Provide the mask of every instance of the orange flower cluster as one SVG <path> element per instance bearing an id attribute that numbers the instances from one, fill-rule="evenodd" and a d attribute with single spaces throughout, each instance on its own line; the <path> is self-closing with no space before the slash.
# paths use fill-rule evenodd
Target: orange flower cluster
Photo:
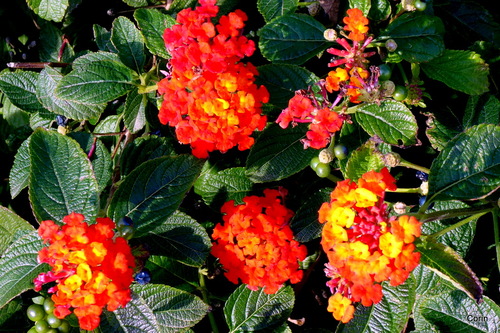
<path id="1" fill-rule="evenodd" d="M 255 49 L 255 43 L 241 34 L 247 17 L 243 11 L 237 10 L 221 17 L 218 24 L 214 25 L 211 20 L 217 15 L 218 7 L 215 0 L 200 0 L 200 6 L 193 10 L 188 7 L 177 14 L 177 24 L 165 30 L 163 38 L 171 56 L 168 76 L 158 83 L 158 92 L 163 95 L 163 100 L 159 113 L 160 122 L 174 127 L 178 140 L 184 144 L 190 144 L 196 157 L 207 158 L 210 151 L 218 150 L 224 152 L 236 146 L 241 150 L 249 149 L 255 140 L 250 136 L 255 129 L 262 130 L 265 126 L 267 118 L 261 114 L 262 103 L 269 101 L 269 94 L 264 86 L 258 87 L 254 82 L 258 72 L 255 66 L 250 63 L 244 64 L 239 61 L 244 57 L 252 55 Z"/>
<path id="2" fill-rule="evenodd" d="M 332 135 L 341 129 L 345 117 L 332 110 L 327 107 L 314 106 L 312 98 L 299 93 L 289 100 L 289 104 L 287 108 L 282 111 L 276 121 L 283 128 L 287 128 L 291 122 L 293 127 L 299 123 L 310 123 L 309 128 L 306 134 L 306 138 L 301 140 L 305 148 L 311 147 L 316 149 L 320 149 L 326 147 L 330 141 Z"/>
<path id="3" fill-rule="evenodd" d="M 288 224 L 294 212 L 282 205 L 280 195 L 286 195 L 286 189 L 276 190 L 268 189 L 264 191 L 264 197 L 250 196 L 243 198 L 244 204 L 234 206 L 234 200 L 225 203 L 222 208 L 224 224 L 217 224 L 212 235 L 213 241 L 212 254 L 219 259 L 225 270 L 225 276 L 232 282 L 236 284 L 240 280 L 253 290 L 263 287 L 266 294 L 274 294 L 287 279 L 292 283 L 297 283 L 302 279 L 303 273 L 299 268 L 299 261 L 304 260 L 307 254 L 307 248 L 294 240 L 292 231 Z"/>
<path id="4" fill-rule="evenodd" d="M 330 48 L 326 51 L 339 58 L 334 60 L 329 63 L 329 67 L 334 67 L 344 65 L 346 68 L 338 68 L 334 71 L 330 71 L 326 79 L 326 89 L 331 93 L 335 91 L 341 91 L 344 95 L 349 96 L 351 102 L 359 103 L 360 90 L 366 89 L 366 80 L 370 74 L 366 67 L 367 62 L 366 58 L 375 54 L 375 52 L 365 52 L 365 49 L 373 38 L 366 36 L 369 28 L 365 25 L 369 24 L 368 18 L 364 17 L 362 11 L 356 8 L 347 10 L 347 15 L 343 20 L 345 24 L 344 31 L 351 31 L 346 37 L 352 41 L 352 47 L 345 38 L 339 38 L 335 41 L 345 49 L 343 50 L 334 48 Z"/>
<path id="5" fill-rule="evenodd" d="M 395 180 L 385 167 L 379 172 L 371 171 L 364 174 L 357 183 L 347 180 L 339 182 L 331 195 L 331 201 L 323 204 L 319 211 L 319 221 L 325 224 L 322 231 L 322 246 L 328 257 L 329 262 L 325 272 L 331 280 L 327 283 L 333 294 L 329 299 L 328 310 L 335 318 L 345 323 L 352 319 L 354 311 L 353 302 L 361 302 L 365 307 L 380 302 L 383 296 L 381 282 L 388 280 L 392 286 L 400 285 L 406 280 L 411 272 L 419 263 L 421 253 L 415 252 L 414 240 L 421 235 L 421 223 L 412 216 L 388 217 L 387 205 L 383 201 L 386 190 L 396 190 Z"/>
<path id="6" fill-rule="evenodd" d="M 101 313 L 105 305 L 109 311 L 113 311 L 120 307 L 124 307 L 131 299 L 130 285 L 133 280 L 133 269 L 135 261 L 127 241 L 121 237 L 115 237 L 114 229 L 115 225 L 110 218 L 97 218 L 95 224 L 89 226 L 84 221 L 84 215 L 73 213 L 63 218 L 64 225 L 60 226 L 49 220 L 42 222 L 38 230 L 40 237 L 50 245 L 41 249 L 38 255 L 39 262 L 48 263 L 52 268 L 50 272 L 40 274 L 34 281 L 36 291 L 41 290 L 43 284 L 56 281 L 56 285 L 49 289 L 55 304 L 54 315 L 61 319 L 70 314 L 72 307 L 74 314 L 78 317 L 81 329 L 92 330 L 99 326 Z"/>

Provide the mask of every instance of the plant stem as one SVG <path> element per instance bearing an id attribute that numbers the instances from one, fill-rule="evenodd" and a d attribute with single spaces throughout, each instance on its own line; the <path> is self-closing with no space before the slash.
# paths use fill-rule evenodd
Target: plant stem
<path id="1" fill-rule="evenodd" d="M 489 205 L 483 205 L 483 206 L 472 208 L 461 208 L 445 210 L 435 212 L 427 213 L 418 212 L 416 213 L 410 213 L 407 215 L 412 215 L 416 217 L 419 221 L 424 222 L 428 222 L 436 220 L 442 220 L 450 218 L 458 217 L 475 214 L 482 214 L 486 213 L 491 212 L 494 208 Z"/>
<path id="2" fill-rule="evenodd" d="M 429 174 L 430 172 L 430 170 L 429 169 L 415 164 L 407 161 L 403 159 L 401 159 L 399 165 L 400 166 L 401 166 L 414 169 L 420 171 L 425 172 L 423 173 Z"/>
<path id="3" fill-rule="evenodd" d="M 326 177 L 330 180 L 334 182 L 338 182 L 343 180 L 331 174 L 330 174 Z"/>
<path id="4" fill-rule="evenodd" d="M 397 189 L 393 191 L 389 190 L 386 189 L 386 192 L 401 193 L 419 193 L 420 189 L 420 188 L 416 187 L 418 188 L 397 188 Z"/>
<path id="5" fill-rule="evenodd" d="M 200 287 L 202 295 L 204 302 L 210 306 L 210 298 L 208 294 L 205 282 L 205 276 L 200 270 L 199 275 L 199 279 Z M 208 316 L 212 330 L 212 333 L 217 333 L 219 332 L 215 318 L 211 310 L 208 312 Z"/>
<path id="6" fill-rule="evenodd" d="M 488 211 L 484 212 L 483 212 L 475 214 L 471 216 L 445 228 L 429 236 L 436 239 L 440 236 L 445 234 L 448 232 L 468 223 L 488 213 Z"/>
<path id="7" fill-rule="evenodd" d="M 492 214 L 493 218 L 493 225 L 495 244 L 497 263 L 497 267 L 500 273 L 500 234 L 499 221 L 498 216 L 499 210 L 497 207 L 493 212 Z"/>

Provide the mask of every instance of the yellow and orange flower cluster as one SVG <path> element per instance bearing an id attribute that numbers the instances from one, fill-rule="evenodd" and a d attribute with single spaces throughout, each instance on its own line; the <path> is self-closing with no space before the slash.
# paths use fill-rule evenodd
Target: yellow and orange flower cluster
<path id="1" fill-rule="evenodd" d="M 328 309 L 336 319 L 345 323 L 352 319 L 354 311 L 353 302 L 360 302 L 365 306 L 370 306 L 382 300 L 382 282 L 388 280 L 392 286 L 400 285 L 406 280 L 411 272 L 419 263 L 421 253 L 415 252 L 414 240 L 421 235 L 421 223 L 412 216 L 388 217 L 387 205 L 383 201 L 386 190 L 396 190 L 395 180 L 390 174 L 386 167 L 379 172 L 371 171 L 364 174 L 357 183 L 350 180 L 339 181 L 331 196 L 331 201 L 323 204 L 319 211 L 319 221 L 324 224 L 321 244 L 329 260 L 325 272 L 331 280 L 327 283 L 333 294 L 329 300 Z"/>
<path id="2" fill-rule="evenodd" d="M 326 89 L 331 93 L 335 91 L 341 91 L 341 93 L 349 97 L 351 102 L 355 103 L 359 103 L 360 89 L 366 89 L 366 79 L 370 76 L 370 72 L 366 69 L 367 57 L 374 55 L 376 52 L 365 52 L 365 49 L 374 38 L 367 36 L 369 29 L 367 25 L 369 21 L 358 8 L 352 8 L 347 11 L 347 16 L 342 20 L 346 24 L 343 29 L 350 32 L 346 37 L 352 41 L 352 47 L 345 38 L 339 38 L 335 40 L 344 50 L 334 48 L 330 48 L 326 51 L 339 58 L 333 60 L 329 63 L 329 67 L 335 67 L 343 65 L 345 67 L 340 67 L 333 71 L 330 71 L 326 79 Z"/>
<path id="3" fill-rule="evenodd" d="M 303 261 L 308 253 L 306 247 L 293 239 L 293 233 L 288 224 L 294 213 L 282 204 L 280 197 L 286 195 L 286 190 L 282 189 L 278 190 L 268 189 L 264 191 L 264 197 L 250 196 L 243 198 L 244 204 L 234 206 L 234 200 L 225 203 L 222 208 L 222 212 L 226 214 L 223 218 L 224 223 L 216 225 L 212 235 L 213 241 L 212 254 L 221 260 L 227 279 L 236 284 L 240 280 L 253 290 L 263 287 L 266 294 L 274 294 L 287 279 L 292 283 L 297 283 L 302 279 L 303 271 L 299 269 L 299 261 Z"/>
<path id="4" fill-rule="evenodd" d="M 255 49 L 255 43 L 241 34 L 247 17 L 243 11 L 237 10 L 226 15 L 221 16 L 217 25 L 212 24 L 212 20 L 217 14 L 216 0 L 200 0 L 201 5 L 194 9 L 185 9 L 177 14 L 177 24 L 165 30 L 163 37 L 167 48 L 171 55 L 168 76 L 158 83 L 158 92 L 163 95 L 163 100 L 159 113 L 160 122 L 174 127 L 178 140 L 184 144 L 190 144 L 196 157 L 207 158 L 209 152 L 216 150 L 224 152 L 236 146 L 241 150 L 249 149 L 255 140 L 250 136 L 256 129 L 261 130 L 265 127 L 267 119 L 262 113 L 262 104 L 268 102 L 269 94 L 264 86 L 258 87 L 254 82 L 258 72 L 255 66 L 250 63 L 244 64 L 240 61 L 243 57 L 252 55 Z"/>
<path id="5" fill-rule="evenodd" d="M 53 293 L 52 298 L 55 304 L 54 315 L 61 319 L 65 317 L 73 311 L 79 320 L 80 328 L 87 330 L 92 330 L 98 328 L 103 307 L 107 306 L 107 310 L 113 311 L 120 307 L 124 307 L 131 299 L 130 285 L 133 280 L 133 270 L 135 263 L 130 247 L 125 239 L 121 237 L 115 237 L 114 229 L 115 225 L 110 218 L 96 218 L 96 224 L 88 225 L 81 214 L 73 213 L 64 217 L 62 227 L 49 220 L 42 222 L 38 230 L 40 237 L 50 245 L 41 249 L 38 255 L 39 262 L 51 265 L 51 271 L 41 274 L 34 280 L 35 290 L 39 291 L 45 283 L 56 282 L 56 285 L 49 289 L 49 293 Z"/>

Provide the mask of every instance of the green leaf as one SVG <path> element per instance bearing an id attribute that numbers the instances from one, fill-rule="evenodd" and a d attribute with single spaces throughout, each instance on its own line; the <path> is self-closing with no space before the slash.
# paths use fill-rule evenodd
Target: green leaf
<path id="1" fill-rule="evenodd" d="M 207 314 L 209 307 L 200 299 L 196 296 L 169 286 L 159 284 L 157 285 L 149 284 L 144 286 L 138 285 L 132 285 L 133 296 L 132 301 L 128 303 L 125 308 L 119 308 L 113 312 L 121 326 L 124 332 L 179 332 L 193 326 L 201 320 Z"/>
<path id="2" fill-rule="evenodd" d="M 28 6 L 33 10 L 35 14 L 44 19 L 48 21 L 61 22 L 66 14 L 66 11 L 69 5 L 69 0 L 27 0 Z"/>
<path id="3" fill-rule="evenodd" d="M 116 53 L 117 51 L 111 41 L 111 32 L 107 30 L 107 29 L 96 24 L 93 25 L 94 38 L 99 50 L 102 51 L 108 52 L 112 52 Z"/>
<path id="4" fill-rule="evenodd" d="M 395 287 L 390 286 L 387 282 L 383 282 L 383 297 L 380 302 L 369 307 L 358 305 L 354 314 L 354 318 L 346 324 L 339 327 L 335 332 L 342 333 L 346 333 L 391 332 L 398 333 L 404 331 L 411 313 L 415 299 L 415 288 L 416 282 L 414 278 L 410 277 L 402 285 Z"/>
<path id="5" fill-rule="evenodd" d="M 500 113 L 497 111 L 500 110 L 500 101 L 493 95 L 486 94 L 479 96 L 469 96 L 468 102 L 464 111 L 464 115 L 463 124 L 464 128 L 470 127 L 474 125 L 478 125 L 482 123 L 495 124 L 500 124 Z"/>
<path id="6" fill-rule="evenodd" d="M 290 226 L 293 231 L 295 240 L 301 243 L 308 242 L 321 236 L 323 225 L 318 220 L 318 210 L 324 202 L 330 201 L 330 194 L 332 190 L 331 188 L 324 188 L 304 199 L 303 203 L 296 212 L 290 222 Z"/>
<path id="7" fill-rule="evenodd" d="M 286 108 L 290 99 L 294 96 L 296 91 L 302 89 L 306 89 L 320 80 L 315 74 L 304 68 L 296 65 L 284 64 L 269 64 L 258 67 L 259 74 L 256 81 L 257 84 L 265 86 L 269 92 L 270 96 L 269 103 L 274 105 L 281 109 Z"/>
<path id="8" fill-rule="evenodd" d="M 500 330 L 500 308 L 497 304 L 487 297 L 479 304 L 470 298 L 463 292 L 459 290 L 455 290 L 429 297 L 420 304 L 419 310 L 424 318 L 439 332 L 447 331 L 448 332 L 484 332 L 482 333 L 497 332 Z"/>
<path id="9" fill-rule="evenodd" d="M 115 47 L 122 62 L 130 68 L 135 70 L 140 73 L 143 69 L 145 61 L 144 44 L 144 38 L 131 20 L 123 16 L 118 16 L 113 22 L 111 30 L 111 41 Z"/>
<path id="10" fill-rule="evenodd" d="M 392 38 L 397 44 L 397 49 L 395 52 L 405 60 L 409 62 L 424 62 L 429 61 L 443 53 L 445 48 L 442 35 L 444 31 L 443 24 L 439 17 L 426 15 L 420 13 L 414 12 L 412 13 L 404 13 L 392 22 L 382 33 L 384 39 Z"/>
<path id="11" fill-rule="evenodd" d="M 126 146 L 122 154 L 122 157 L 120 163 L 120 171 L 123 176 L 128 174 L 143 162 L 159 157 L 166 156 L 174 154 L 173 139 L 164 137 L 150 136 L 138 138 Z"/>
<path id="12" fill-rule="evenodd" d="M 150 270 L 152 277 L 152 283 L 164 281 L 168 281 L 168 285 L 187 291 L 193 291 L 193 292 L 199 288 L 199 267 L 188 266 L 170 257 L 157 255 L 151 255 L 146 263 L 146 267 Z"/>
<path id="13" fill-rule="evenodd" d="M 368 16 L 369 19 L 375 21 L 382 21 L 388 18 L 391 13 L 391 5 L 389 1 L 387 0 L 374 0 L 372 2 Z"/>
<path id="14" fill-rule="evenodd" d="M 92 221 L 97 214 L 99 204 L 98 191 L 98 185 L 90 162 L 78 143 L 73 139 L 55 132 L 38 129 L 32 134 L 29 145 L 29 151 L 31 159 L 31 170 L 29 184 L 29 195 L 34 214 L 39 221 L 46 220 L 60 221 L 65 216 L 75 212 L 85 215 L 87 220 Z"/>
<path id="15" fill-rule="evenodd" d="M 49 270 L 48 264 L 41 264 L 37 262 L 38 252 L 42 247 L 42 241 L 35 230 L 15 240 L 10 246 L 0 259 L 0 290 L 3 290 L 0 294 L 0 309 L 12 299 L 25 291 L 34 287 L 33 279 L 38 276 L 38 274 Z"/>
<path id="16" fill-rule="evenodd" d="M 97 117 L 101 115 L 107 104 L 101 104 L 79 103 L 81 102 L 61 99 L 53 92 L 63 79 L 62 73 L 58 70 L 51 67 L 47 67 L 41 71 L 39 79 L 37 83 L 36 92 L 37 96 L 44 107 L 56 114 L 65 116 L 70 119 L 79 120 L 85 120 Z"/>
<path id="17" fill-rule="evenodd" d="M 290 286 L 282 287 L 274 294 L 265 294 L 262 288 L 256 291 L 252 291 L 244 285 L 240 285 L 228 298 L 224 307 L 224 313 L 230 332 L 251 331 L 258 330 L 282 324 L 289 316 L 292 310 L 294 302 L 294 292 Z"/>
<path id="18" fill-rule="evenodd" d="M 426 130 L 426 135 L 430 142 L 433 148 L 439 151 L 443 150 L 447 143 L 461 132 L 456 128 L 461 128 L 461 125 L 456 122 L 454 117 L 448 114 L 444 115 L 436 114 L 427 114 L 428 118 L 426 122 L 427 127 Z"/>
<path id="19" fill-rule="evenodd" d="M 451 140 L 432 163 L 429 178 L 429 192 L 428 197 L 434 200 L 468 200 L 484 197 L 498 189 L 500 185 L 500 152 L 498 148 L 498 142 L 500 142 L 500 125 L 482 124 L 468 129 Z"/>
<path id="20" fill-rule="evenodd" d="M 163 34 L 166 28 L 173 26 L 177 22 L 170 16 L 164 14 L 158 10 L 153 8 L 142 8 L 135 10 L 134 17 L 140 29 L 140 31 L 144 37 L 145 43 L 150 52 L 163 58 L 169 59 L 170 55 L 167 50 L 163 38 Z"/>
<path id="21" fill-rule="evenodd" d="M 17 232 L 20 231 L 31 231 L 34 229 L 32 225 L 7 208 L 0 206 L 0 221 L 1 219 L 0 228 L 0 257 L 3 253 L 14 240 Z"/>
<path id="22" fill-rule="evenodd" d="M 412 113 L 403 103 L 391 100 L 387 100 L 378 105 L 374 103 L 361 105 L 356 111 L 356 119 L 366 132 L 373 136 L 376 135 L 384 142 L 392 145 L 405 146 L 417 143 L 417 136 L 418 126 L 416 120 Z"/>
<path id="23" fill-rule="evenodd" d="M 421 68 L 428 77 L 443 82 L 451 88 L 465 93 L 471 95 L 479 95 L 488 91 L 489 81 L 489 67 L 480 56 L 480 55 L 472 51 L 460 50 L 445 50 L 441 55 L 426 63 L 421 63 Z"/>
<path id="24" fill-rule="evenodd" d="M 145 126 L 146 122 L 146 109 L 149 103 L 148 98 L 146 94 L 139 94 L 137 88 L 134 88 L 127 96 L 125 103 L 124 114 L 124 122 L 125 126 L 129 129 L 131 133 L 135 133 L 141 130 Z"/>
<path id="25" fill-rule="evenodd" d="M 271 124 L 259 136 L 250 151 L 246 164 L 247 169 L 246 173 L 250 180 L 256 183 L 274 181 L 286 178 L 300 171 L 309 165 L 311 158 L 317 155 L 318 151 L 314 149 L 304 149 L 301 139 L 305 138 L 305 134 L 307 130 L 306 126 L 299 126 L 283 129 L 277 124 Z"/>
<path id="26" fill-rule="evenodd" d="M 481 283 L 475 274 L 460 256 L 451 248 L 441 243 L 438 243 L 435 239 L 428 237 L 421 237 L 419 242 L 415 243 L 417 249 L 421 254 L 420 263 L 431 269 L 443 278 L 449 281 L 456 287 L 462 290 L 475 300 L 480 301 L 483 296 L 483 289 Z"/>
<path id="27" fill-rule="evenodd" d="M 22 143 L 17 152 L 15 156 L 14 162 L 9 175 L 9 184 L 11 196 L 14 199 L 22 190 L 28 186 L 29 180 L 29 176 L 31 168 L 29 150 L 29 138 Z"/>
<path id="28" fill-rule="evenodd" d="M 151 253 L 165 255 L 190 266 L 201 267 L 204 263 L 210 251 L 211 245 L 211 241 L 205 229 L 195 220 L 182 212 L 176 211 L 161 225 L 148 233 L 143 239 L 145 244 L 148 244 Z"/>
<path id="29" fill-rule="evenodd" d="M 76 140 L 87 155 L 93 150 L 93 153 L 90 158 L 95 177 L 97 179 L 99 191 L 100 192 L 106 187 L 111 179 L 112 173 L 112 164 L 111 155 L 106 147 L 101 140 L 93 137 L 88 133 L 80 132 L 72 132 L 67 135 L 75 140 Z"/>
<path id="30" fill-rule="evenodd" d="M 40 61 L 45 62 L 70 62 L 75 55 L 73 48 L 67 41 L 64 46 L 63 45 L 64 35 L 55 25 L 50 22 L 42 21 L 40 24 L 40 28 L 39 45 L 38 43 Z M 62 55 L 59 54 L 62 48 L 63 50 Z"/>
<path id="31" fill-rule="evenodd" d="M 119 186 L 112 199 L 109 207 L 108 214 L 114 221 L 126 216 L 130 217 L 134 222 L 136 237 L 143 235 L 161 224 L 176 210 L 182 201 L 186 192 L 190 189 L 201 169 L 203 161 L 189 155 L 181 155 L 173 157 L 169 156 L 162 157 L 145 162 L 130 173 Z"/>
<path id="32" fill-rule="evenodd" d="M 354 151 L 350 155 L 347 163 L 344 170 L 342 172 L 345 178 L 353 181 L 357 181 L 363 174 L 372 170 L 379 171 L 385 166 L 382 154 L 370 143 L 365 144 Z"/>
<path id="33" fill-rule="evenodd" d="M 225 201 L 234 200 L 238 204 L 244 203 L 241 200 L 251 191 L 253 184 L 245 174 L 245 168 L 241 167 L 231 168 L 213 173 L 202 173 L 195 183 L 194 186 L 195 193 L 199 194 L 207 205 L 214 207 L 220 207 Z"/>
<path id="34" fill-rule="evenodd" d="M 263 16 L 265 21 L 268 22 L 277 17 L 279 17 L 287 14 L 291 14 L 295 12 L 298 6 L 299 0 L 257 0 L 257 6 L 258 10 Z"/>
<path id="35" fill-rule="evenodd" d="M 44 108 L 37 98 L 36 93 L 36 86 L 40 73 L 23 71 L 17 71 L 15 72 L 8 72 L 0 75 L 0 88 L 13 104 L 22 110 L 32 113 L 39 112 L 43 112 Z"/>
<path id="36" fill-rule="evenodd" d="M 130 6 L 134 7 L 138 7 L 147 6 L 148 4 L 147 0 L 123 0 L 124 2 Z"/>
<path id="37" fill-rule="evenodd" d="M 301 64 L 325 50 L 328 44 L 323 35 L 325 28 L 322 24 L 310 16 L 303 14 L 289 14 L 278 17 L 267 24 L 258 31 L 259 39 L 259 47 L 264 57 L 273 62 L 283 62 L 300 65 Z"/>
<path id="38" fill-rule="evenodd" d="M 365 16 L 369 13 L 371 6 L 371 0 L 349 0 L 349 8 L 357 8 L 361 10 Z"/>
<path id="39" fill-rule="evenodd" d="M 109 102 L 125 94 L 133 88 L 132 82 L 132 70 L 114 59 L 116 55 L 109 53 L 100 52 L 92 54 L 88 54 L 77 59 L 73 64 L 74 69 L 60 81 L 55 91 L 56 96 L 62 99 L 74 101 L 81 103 L 98 104 Z"/>
<path id="40" fill-rule="evenodd" d="M 23 302 L 20 296 L 12 300 L 5 306 L 1 308 L 0 309 L 0 326 L 4 324 L 6 322 L 17 312 L 23 309 Z"/>

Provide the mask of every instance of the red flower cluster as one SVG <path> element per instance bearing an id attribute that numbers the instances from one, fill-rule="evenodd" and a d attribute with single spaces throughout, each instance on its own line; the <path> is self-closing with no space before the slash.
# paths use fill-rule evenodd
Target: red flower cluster
<path id="1" fill-rule="evenodd" d="M 322 205 L 319 211 L 319 222 L 325 223 L 322 233 L 322 246 L 329 259 L 325 272 L 331 280 L 327 283 L 333 294 L 329 300 L 328 311 L 332 312 L 335 318 L 345 323 L 352 319 L 354 311 L 353 302 L 361 302 L 365 307 L 380 302 L 383 296 L 381 282 L 388 280 L 392 286 L 400 285 L 406 280 L 411 272 L 419 263 L 421 253 L 415 252 L 414 239 L 421 234 L 421 223 L 412 216 L 388 217 L 387 205 L 383 201 L 386 190 L 396 190 L 395 180 L 385 167 L 379 172 L 371 171 L 363 175 L 357 183 L 346 180 L 337 183 L 337 186 L 331 194 L 331 201 Z"/>
<path id="2" fill-rule="evenodd" d="M 291 122 L 293 126 L 299 123 L 310 123 L 309 128 L 306 134 L 306 138 L 302 140 L 305 148 L 311 147 L 317 149 L 321 149 L 328 145 L 333 134 L 341 129 L 345 117 L 326 107 L 316 107 L 310 97 L 298 93 L 290 100 L 287 108 L 282 111 L 276 121 L 283 128 L 287 128 Z"/>
<path id="3" fill-rule="evenodd" d="M 307 248 L 294 240 L 292 231 L 287 224 L 293 215 L 292 211 L 283 206 L 279 197 L 286 194 L 285 189 L 277 190 L 266 189 L 264 193 L 264 197 L 250 196 L 243 198 L 244 204 L 234 206 L 234 200 L 225 203 L 222 208 L 224 224 L 217 224 L 212 235 L 213 241 L 212 254 L 219 259 L 225 270 L 225 276 L 232 282 L 237 284 L 239 279 L 253 291 L 262 286 L 267 294 L 274 294 L 286 280 L 290 280 L 291 283 L 298 283 L 302 278 L 303 272 L 299 268 L 299 261 L 304 260 L 307 254 Z"/>
<path id="4" fill-rule="evenodd" d="M 49 220 L 42 222 L 38 230 L 40 237 L 50 245 L 41 249 L 38 255 L 39 262 L 48 263 L 52 268 L 50 272 L 40 274 L 34 281 L 36 291 L 41 290 L 43 284 L 55 281 L 57 284 L 49 289 L 55 304 L 54 315 L 61 319 L 71 313 L 71 308 L 78 318 L 81 329 L 92 330 L 99 326 L 101 313 L 105 305 L 109 311 L 113 311 L 120 307 L 124 307 L 131 299 L 130 285 L 133 280 L 133 269 L 135 261 L 127 241 L 121 237 L 115 237 L 114 229 L 115 225 L 110 218 L 97 218 L 95 224 L 89 226 L 84 221 L 84 215 L 73 213 L 63 218 L 64 225 L 60 226 Z"/>
<path id="5" fill-rule="evenodd" d="M 242 29 L 247 18 L 246 14 L 240 10 L 221 16 L 218 24 L 214 25 L 211 20 L 217 15 L 218 7 L 215 0 L 200 0 L 200 6 L 193 10 L 188 7 L 177 14 L 177 24 L 165 30 L 164 35 L 165 44 L 171 55 L 170 64 L 170 74 L 158 83 L 158 92 L 163 95 L 163 101 L 159 113 L 160 122 L 175 127 L 177 138 L 182 143 L 191 145 L 194 155 L 200 158 L 208 158 L 208 152 L 216 150 L 224 152 L 235 146 L 242 150 L 249 149 L 255 140 L 250 135 L 257 129 L 262 130 L 265 126 L 267 118 L 261 114 L 262 103 L 266 103 L 270 95 L 264 86 L 259 87 L 254 83 L 257 70 L 251 63 L 244 64 L 239 61 L 244 57 L 252 55 L 255 49 L 255 43 L 242 35 Z"/>

